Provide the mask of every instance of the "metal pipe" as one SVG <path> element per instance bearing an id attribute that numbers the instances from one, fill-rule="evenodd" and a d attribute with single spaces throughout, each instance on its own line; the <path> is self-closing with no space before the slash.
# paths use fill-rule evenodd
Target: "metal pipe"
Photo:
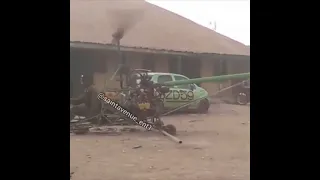
<path id="1" fill-rule="evenodd" d="M 207 77 L 199 78 L 190 79 L 186 80 L 174 81 L 165 82 L 164 85 L 178 85 L 189 84 L 193 84 L 209 82 L 219 82 L 228 80 L 239 79 L 246 79 L 250 78 L 250 71 L 249 73 L 233 74 L 218 76 Z"/>
<path id="2" fill-rule="evenodd" d="M 122 90 L 123 86 L 123 78 L 122 69 L 124 64 L 123 60 L 124 61 L 122 57 L 122 53 L 120 47 L 120 39 L 118 39 L 117 42 L 117 48 L 119 55 L 119 59 L 120 57 L 119 61 L 120 63 L 118 64 L 120 64 L 119 68 L 120 72 L 120 87 Z"/>
<path id="3" fill-rule="evenodd" d="M 172 140 L 175 142 L 179 143 L 180 145 L 182 142 L 182 141 L 176 137 L 171 135 L 172 134 L 170 134 L 163 130 L 159 130 L 161 133 L 167 136 Z"/>

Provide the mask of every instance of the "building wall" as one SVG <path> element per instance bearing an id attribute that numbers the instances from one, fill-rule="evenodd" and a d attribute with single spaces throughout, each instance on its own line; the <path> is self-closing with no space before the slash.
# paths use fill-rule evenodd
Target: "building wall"
<path id="1" fill-rule="evenodd" d="M 227 74 L 231 74 L 242 73 L 250 72 L 250 58 L 248 57 L 239 57 L 218 55 L 218 56 L 207 57 L 202 59 L 202 65 L 201 76 L 203 77 L 214 76 L 214 65 L 213 61 L 221 59 L 227 62 L 227 68 L 226 70 Z M 222 83 L 202 83 L 202 87 L 203 87 L 208 91 L 209 95 L 212 95 L 219 91 L 232 85 L 240 81 L 238 80 L 233 81 L 229 80 L 231 81 L 226 81 Z M 218 94 L 218 96 L 223 97 L 231 97 L 233 96 L 234 88 L 230 88 L 230 89 L 223 91 L 222 92 Z"/>
<path id="2" fill-rule="evenodd" d="M 117 76 L 111 81 L 110 79 L 116 70 L 117 70 L 119 62 L 119 56 L 117 53 L 113 52 L 109 52 L 108 58 L 106 59 L 107 63 L 107 72 L 103 73 L 99 72 L 95 72 L 94 75 L 94 81 L 96 86 L 101 90 L 103 90 L 107 82 L 107 88 L 118 88 L 120 84 L 119 81 L 117 81 L 116 82 Z M 126 64 L 127 64 L 132 68 L 141 68 L 142 66 L 142 57 L 140 54 L 132 53 L 126 53 L 126 56 L 131 58 L 127 58 L 126 60 Z"/>
<path id="3" fill-rule="evenodd" d="M 119 81 L 110 81 L 110 79 L 116 70 L 118 66 L 119 57 L 116 51 L 107 51 L 105 58 L 107 63 L 106 64 L 107 69 L 106 72 L 94 72 L 94 81 L 98 89 L 103 90 L 106 83 L 109 88 L 119 88 Z M 250 60 L 244 61 L 229 59 L 226 58 L 227 62 L 227 74 L 248 72 L 250 71 Z M 201 63 L 201 77 L 208 77 L 213 76 L 214 65 L 213 62 L 216 59 L 223 58 L 223 56 L 215 56 L 211 57 L 208 57 L 200 59 Z M 126 63 L 132 68 L 142 68 L 142 63 L 145 58 L 145 54 L 141 53 L 129 52 L 125 52 L 126 59 Z M 169 56 L 163 55 L 155 55 L 151 57 L 155 60 L 155 71 L 162 72 L 169 72 L 169 63 L 168 65 Z M 202 83 L 201 86 L 208 91 L 209 95 L 213 95 L 220 89 L 230 86 L 234 82 L 228 81 L 221 84 L 215 83 Z M 218 95 L 222 96 L 232 96 L 232 90 L 228 90 Z"/>
<path id="4" fill-rule="evenodd" d="M 106 73 L 102 73 L 96 72 L 94 74 L 94 81 L 97 87 L 102 90 L 104 87 L 106 81 L 107 83 L 109 88 L 115 88 L 119 87 L 119 82 L 117 81 L 112 81 L 108 80 L 112 77 L 113 74 L 116 70 L 118 66 L 118 54 L 111 52 L 110 53 L 110 54 L 106 60 L 108 65 L 108 69 Z M 139 53 L 130 52 L 125 54 L 127 58 L 126 59 L 126 64 L 127 64 L 132 68 L 142 68 L 142 61 L 144 58 L 144 54 L 140 53 Z M 160 56 L 154 56 L 155 60 L 155 70 L 159 72 L 168 72 L 168 61 L 166 57 L 164 56 L 158 55 Z"/>
<path id="5" fill-rule="evenodd" d="M 202 61 L 201 74 L 202 77 L 208 77 L 213 76 L 213 64 L 212 59 L 208 58 L 204 58 L 200 61 Z M 209 95 L 212 95 L 219 90 L 219 84 L 215 83 L 202 83 L 201 86 L 208 91 Z"/>
<path id="6" fill-rule="evenodd" d="M 159 72 L 169 72 L 168 58 L 167 57 L 162 55 L 159 55 L 154 58 L 156 58 L 155 65 L 155 70 Z"/>
<path id="7" fill-rule="evenodd" d="M 250 57 L 244 57 L 246 58 L 241 57 L 233 61 L 230 60 L 230 61 L 228 65 L 230 69 L 230 73 L 245 73 L 250 72 Z M 232 88 L 232 93 L 236 93 L 240 91 L 239 90 L 240 86 L 235 86 L 237 87 Z M 242 81 L 243 80 L 233 80 L 232 79 L 231 84 L 236 84 Z"/>

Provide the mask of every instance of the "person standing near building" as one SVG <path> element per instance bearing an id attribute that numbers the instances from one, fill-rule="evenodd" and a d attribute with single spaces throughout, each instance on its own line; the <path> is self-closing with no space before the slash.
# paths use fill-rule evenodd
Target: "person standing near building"
<path id="1" fill-rule="evenodd" d="M 94 85 L 92 76 L 87 76 L 81 75 L 81 77 L 80 81 L 84 88 L 84 91 L 79 97 L 75 98 L 70 98 L 70 103 L 74 106 L 70 109 L 70 113 L 74 115 L 81 116 L 88 118 L 95 116 L 99 114 L 101 110 L 101 103 L 99 99 L 97 98 L 98 94 L 99 93 L 97 89 Z"/>

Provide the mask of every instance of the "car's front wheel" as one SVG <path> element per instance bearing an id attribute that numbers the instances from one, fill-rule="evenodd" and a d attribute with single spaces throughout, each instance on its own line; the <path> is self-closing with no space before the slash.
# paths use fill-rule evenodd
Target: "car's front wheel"
<path id="1" fill-rule="evenodd" d="M 204 100 L 201 100 L 198 106 L 197 111 L 199 113 L 203 114 L 208 113 L 208 112 L 210 105 L 209 101 L 206 99 L 202 99 Z"/>

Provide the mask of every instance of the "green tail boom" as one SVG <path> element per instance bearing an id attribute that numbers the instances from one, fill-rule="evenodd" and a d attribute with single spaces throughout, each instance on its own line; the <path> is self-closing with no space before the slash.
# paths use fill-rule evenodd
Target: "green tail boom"
<path id="1" fill-rule="evenodd" d="M 209 82 L 221 82 L 229 80 L 240 79 L 249 79 L 250 77 L 250 72 L 247 73 L 233 74 L 218 76 L 207 77 L 191 79 L 187 80 L 175 81 L 166 82 L 163 84 L 171 86 L 172 85 L 176 85 L 191 84 L 195 84 Z"/>

